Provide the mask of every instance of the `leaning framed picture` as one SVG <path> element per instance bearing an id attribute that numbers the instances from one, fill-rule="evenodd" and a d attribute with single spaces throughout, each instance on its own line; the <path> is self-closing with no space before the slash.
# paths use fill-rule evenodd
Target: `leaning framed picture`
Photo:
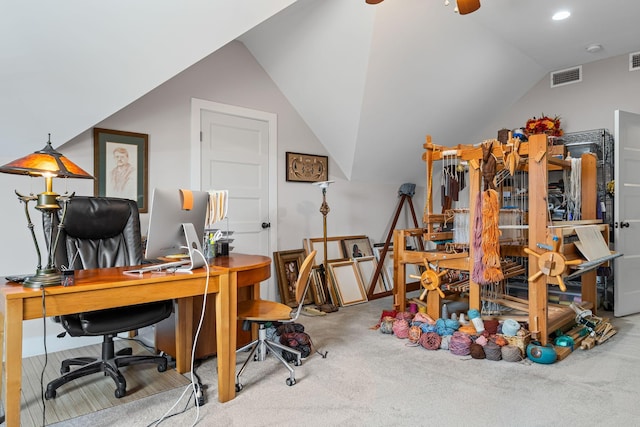
<path id="1" fill-rule="evenodd" d="M 376 270 L 378 263 L 374 255 L 365 257 L 354 258 L 356 265 L 364 286 L 368 295 L 372 284 L 373 287 L 372 295 L 388 291 L 384 286 L 383 275 L 379 275 L 375 284 L 371 283 Z"/>
<path id="2" fill-rule="evenodd" d="M 343 250 L 346 257 L 354 259 L 361 257 L 370 257 L 374 255 L 372 249 L 369 239 L 365 236 L 357 237 L 349 238 L 342 240 Z"/>
<path id="3" fill-rule="evenodd" d="M 276 266 L 279 290 L 282 303 L 293 307 L 297 306 L 296 294 L 297 288 L 297 281 L 300 269 L 305 258 L 305 249 L 297 249 L 295 250 L 290 250 L 274 252 L 274 258 Z M 313 297 L 312 292 L 308 290 L 303 304 L 309 304 L 313 303 Z"/>
<path id="4" fill-rule="evenodd" d="M 290 152 L 286 152 L 286 181 L 301 182 L 320 182 L 328 180 L 328 156 L 306 154 Z"/>
<path id="5" fill-rule="evenodd" d="M 94 128 L 94 175 L 96 179 L 94 185 L 94 196 L 118 197 L 135 200 L 141 213 L 146 213 L 148 209 L 148 134 L 137 133 L 113 130 Z"/>
<path id="6" fill-rule="evenodd" d="M 327 237 L 327 262 L 345 259 L 341 242 L 342 238 L 340 237 Z M 314 265 L 320 265 L 324 263 L 324 238 L 308 238 L 304 243 L 309 254 L 314 250 L 317 251 L 314 262 Z"/>
<path id="7" fill-rule="evenodd" d="M 354 261 L 350 260 L 329 263 L 329 270 L 337 292 L 341 306 L 347 306 L 365 302 L 367 301 L 367 295 L 363 284 Z"/>

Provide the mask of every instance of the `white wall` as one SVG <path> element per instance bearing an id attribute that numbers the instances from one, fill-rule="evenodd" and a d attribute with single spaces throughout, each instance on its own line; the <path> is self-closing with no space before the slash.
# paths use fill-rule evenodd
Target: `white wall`
<path id="1" fill-rule="evenodd" d="M 322 236 L 322 217 L 319 211 L 321 200 L 320 190 L 308 184 L 285 182 L 284 152 L 291 151 L 326 155 L 326 150 L 241 43 L 233 42 L 95 126 L 149 134 L 149 188 L 156 186 L 189 186 L 190 101 L 193 97 L 275 113 L 278 117 L 278 178 L 279 250 L 302 248 L 302 238 Z M 583 65 L 582 83 L 550 89 L 547 76 L 513 106 L 501 113 L 479 134 L 476 142 L 495 137 L 498 129 L 520 127 L 532 116 L 542 114 L 561 115 L 564 129 L 568 132 L 602 128 L 613 130 L 613 112 L 616 108 L 640 113 L 640 71 L 628 72 L 628 55 Z M 397 191 L 402 182 L 374 186 L 364 182 L 349 182 L 330 159 L 330 179 L 337 181 L 328 190 L 327 200 L 331 210 L 328 216 L 328 235 L 366 234 L 376 243 L 384 240 L 398 203 Z M 5 198 L 1 235 L 0 256 L 2 260 L 2 274 L 29 273 L 35 270 L 36 257 L 26 226 L 23 209 L 13 193 L 14 189 L 24 193 L 39 193 L 45 188 L 42 180 L 30 179 L 21 176 L 3 175 L 0 181 L 0 192 Z M 89 129 L 60 148 L 70 159 L 89 172 L 93 171 L 93 130 Z M 43 353 L 43 320 L 25 322 L 24 356 Z M 88 344 L 88 339 L 54 338 L 62 329 L 52 322 L 46 321 L 48 351 Z M 89 195 L 93 194 L 93 182 L 83 180 L 55 180 L 54 189 L 61 193 L 66 191 Z M 413 201 L 417 217 L 421 223 L 425 182 L 417 182 L 418 187 Z M 406 209 L 398 223 L 399 228 L 413 226 Z M 143 229 L 147 228 L 147 214 L 142 214 Z M 33 221 L 39 226 L 40 217 L 33 213 Z M 0 158 L 1 165 L 15 159 Z M 52 138 L 54 147 L 59 147 L 54 134 Z M 43 135 L 42 147 L 47 140 Z"/>
<path id="2" fill-rule="evenodd" d="M 191 98 L 197 98 L 275 113 L 278 115 L 278 250 L 301 249 L 304 237 L 322 237 L 321 190 L 311 184 L 285 182 L 285 151 L 327 155 L 326 150 L 244 46 L 238 42 L 233 42 L 95 126 L 103 128 L 149 134 L 149 192 L 156 186 L 188 187 L 190 183 L 189 163 Z M 372 185 L 365 182 L 349 182 L 330 158 L 329 170 L 330 179 L 336 181 L 327 191 L 327 201 L 331 210 L 327 218 L 329 236 L 363 234 L 369 236 L 374 243 L 384 241 L 397 206 L 400 182 Z M 28 273 L 35 269 L 36 260 L 25 222 L 23 210 L 17 201 L 13 202 L 13 187 L 25 192 L 41 192 L 44 184 L 39 181 L 5 174 L 0 182 L 0 192 L 6 195 L 8 201 L 6 205 L 7 218 L 2 224 L 5 243 L 0 248 L 4 256 L 3 273 Z M 93 172 L 93 150 L 92 129 L 89 129 L 60 148 L 66 156 L 89 172 Z M 43 353 L 43 320 L 25 322 L 24 356 Z M 48 352 L 61 348 L 88 344 L 88 339 L 54 338 L 62 329 L 52 322 L 47 320 Z M 74 191 L 78 194 L 93 195 L 92 181 L 70 180 L 63 182 L 56 181 L 53 188 L 59 192 Z M 424 182 L 419 182 L 413 202 L 420 224 L 424 203 Z M 414 227 L 409 213 L 405 208 L 398 224 L 398 228 Z M 146 230 L 149 215 L 141 214 L 142 226 Z M 41 220 L 34 214 L 34 223 Z M 15 253 L 23 254 L 18 260 Z"/>
<path id="3" fill-rule="evenodd" d="M 549 74 L 542 79 L 514 105 L 506 106 L 506 111 L 497 113 L 496 117 L 479 136 L 479 140 L 496 137 L 498 130 L 503 128 L 512 129 L 524 126 L 527 120 L 534 116 L 539 117 L 543 113 L 550 116 L 560 115 L 562 126 L 565 132 L 584 131 L 603 128 L 609 130 L 613 135 L 614 113 L 616 109 L 640 113 L 640 71 L 629 71 L 628 54 L 582 65 L 582 82 L 551 88 Z"/>

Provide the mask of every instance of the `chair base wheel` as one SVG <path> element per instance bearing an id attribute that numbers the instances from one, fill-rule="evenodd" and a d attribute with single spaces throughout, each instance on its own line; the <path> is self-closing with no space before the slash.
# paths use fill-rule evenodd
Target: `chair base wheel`
<path id="1" fill-rule="evenodd" d="M 114 393 L 115 397 L 119 399 L 120 398 L 124 397 L 126 394 L 126 388 L 117 388 Z"/>
<path id="2" fill-rule="evenodd" d="M 243 385 L 239 383 L 235 385 L 235 390 L 236 392 L 240 392 L 243 388 Z"/>
<path id="3" fill-rule="evenodd" d="M 292 386 L 296 384 L 296 380 L 291 378 L 289 378 L 286 380 L 286 384 L 289 386 Z"/>
<path id="4" fill-rule="evenodd" d="M 56 398 L 56 391 L 54 390 L 46 390 L 45 393 L 45 399 L 48 400 Z"/>

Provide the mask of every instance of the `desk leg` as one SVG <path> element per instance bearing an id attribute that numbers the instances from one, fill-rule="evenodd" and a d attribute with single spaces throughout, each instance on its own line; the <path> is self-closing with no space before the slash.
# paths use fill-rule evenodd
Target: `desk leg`
<path id="1" fill-rule="evenodd" d="M 18 299 L 17 300 L 5 301 L 4 325 L 4 343 L 6 351 L 5 357 L 4 382 L 5 389 L 4 398 L 4 402 L 6 425 L 8 427 L 20 425 L 22 358 L 22 326 L 23 313 L 22 300 Z"/>
<path id="2" fill-rule="evenodd" d="M 194 297 L 185 297 L 177 300 L 176 305 L 175 337 L 176 367 L 177 372 L 183 374 L 187 372 L 191 369 L 191 351 L 193 344 L 193 315 Z"/>
<path id="3" fill-rule="evenodd" d="M 220 402 L 226 402 L 235 398 L 235 372 L 236 356 L 235 352 L 236 346 L 237 320 L 237 273 L 231 272 L 229 274 L 220 276 L 220 290 L 216 297 L 216 324 L 217 346 L 218 374 L 218 398 Z"/>

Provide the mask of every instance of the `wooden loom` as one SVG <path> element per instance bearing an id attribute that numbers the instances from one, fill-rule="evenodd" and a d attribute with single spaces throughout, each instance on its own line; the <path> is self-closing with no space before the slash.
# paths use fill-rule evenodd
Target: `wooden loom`
<path id="1" fill-rule="evenodd" d="M 594 261 L 586 261 L 572 243 L 576 227 L 595 224 L 608 244 L 608 225 L 599 223 L 596 219 L 596 191 L 597 168 L 595 155 L 588 153 L 582 155 L 581 169 L 582 189 L 582 221 L 566 222 L 549 227 L 547 196 L 547 175 L 550 170 L 571 169 L 571 162 L 547 155 L 549 146 L 546 135 L 532 135 L 528 142 L 521 142 L 512 138 L 504 145 L 494 140 L 492 152 L 497 161 L 499 169 L 524 170 L 528 172 L 528 244 L 501 247 L 501 256 L 529 257 L 528 299 L 524 300 L 504 296 L 498 303 L 524 311 L 532 336 L 545 346 L 550 333 L 574 320 L 575 313 L 569 307 L 548 303 L 547 288 L 548 284 L 564 286 L 563 277 L 581 275 L 581 285 L 582 304 L 595 310 L 597 295 L 595 268 L 616 256 L 612 251 L 610 256 Z M 426 241 L 439 241 L 451 239 L 452 232 L 442 231 L 442 225 L 446 222 L 445 214 L 433 214 L 433 163 L 447 156 L 453 156 L 469 164 L 469 212 L 472 219 L 476 208 L 473 203 L 482 189 L 481 163 L 482 151 L 481 146 L 461 145 L 451 148 L 436 145 L 431 142 L 431 137 L 427 135 L 423 157 L 427 168 L 427 196 L 423 229 L 394 230 L 394 305 L 396 310 L 404 310 L 406 306 L 405 264 L 436 265 L 436 274 L 426 272 L 421 277 L 427 300 L 427 314 L 434 318 L 439 318 L 443 298 L 440 279 L 442 270 L 451 269 L 472 272 L 474 256 L 472 247 L 460 252 L 436 251 L 406 251 L 406 237 L 419 235 Z M 468 283 L 469 309 L 481 309 L 481 286 L 470 278 Z M 524 272 L 510 265 L 505 272 L 505 279 Z"/>

